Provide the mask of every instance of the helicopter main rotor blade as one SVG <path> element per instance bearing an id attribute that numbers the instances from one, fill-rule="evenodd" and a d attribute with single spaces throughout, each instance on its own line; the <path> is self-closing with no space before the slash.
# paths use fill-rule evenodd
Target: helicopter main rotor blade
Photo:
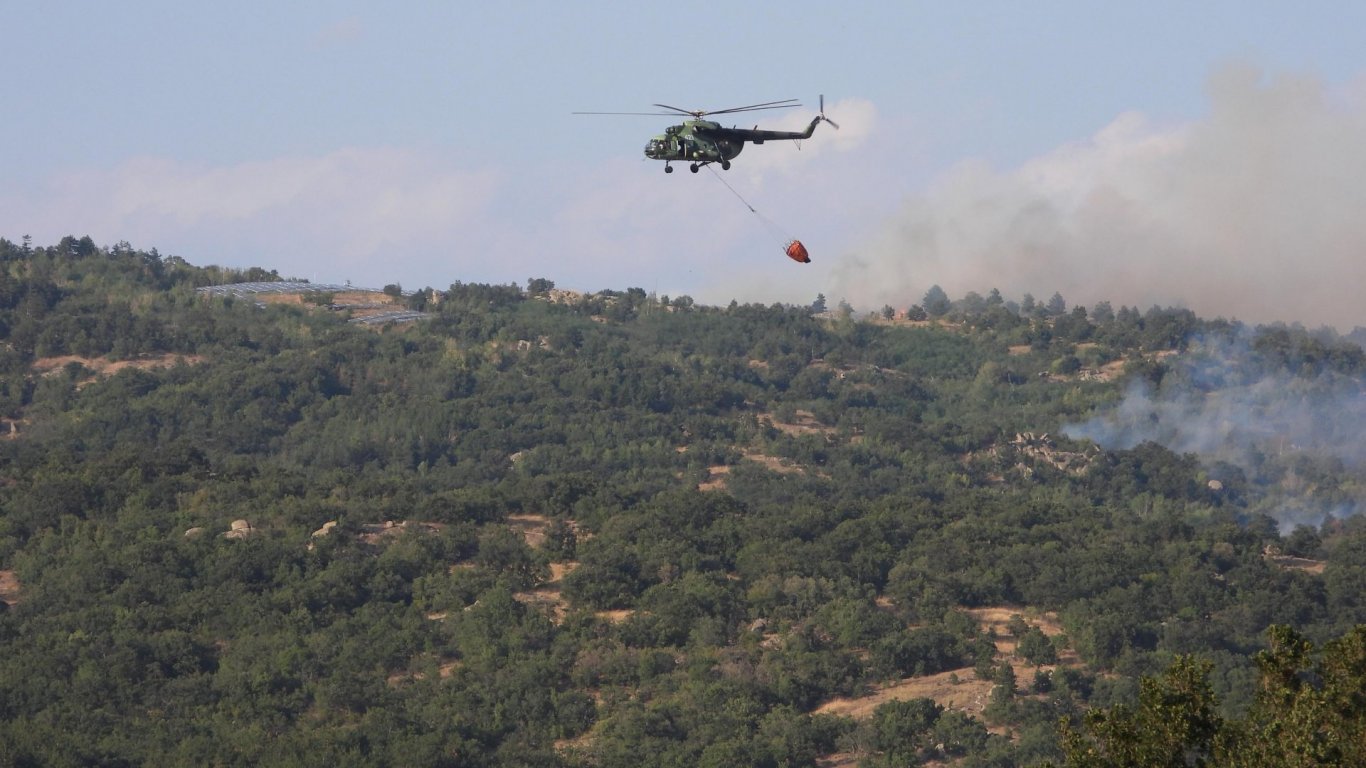
<path id="1" fill-rule="evenodd" d="M 665 109 L 672 110 L 680 114 L 696 117 L 708 113 L 702 110 L 687 110 L 663 104 L 655 104 L 652 106 L 660 107 Z M 668 113 L 660 113 L 664 115 Z"/>
<path id="2" fill-rule="evenodd" d="M 790 108 L 800 106 L 795 98 L 719 110 L 689 110 L 665 104 L 652 104 L 668 112 L 619 112 L 597 111 L 575 111 L 570 114 L 578 115 L 630 115 L 653 116 L 687 116 L 699 119 L 706 115 L 732 114 L 732 113 Z"/>
<path id="3" fill-rule="evenodd" d="M 665 104 L 654 104 L 654 106 L 673 111 L 683 115 L 687 115 L 697 118 L 707 115 L 728 114 L 742 112 L 775 109 L 782 109 L 800 106 L 796 99 L 783 100 L 718 110 L 688 110 Z"/>
<path id="4" fill-rule="evenodd" d="M 753 111 L 769 109 L 780 109 L 800 106 L 797 99 L 787 99 L 778 101 L 768 102 L 745 106 L 710 111 L 706 114 L 724 114 L 747 111 Z"/>

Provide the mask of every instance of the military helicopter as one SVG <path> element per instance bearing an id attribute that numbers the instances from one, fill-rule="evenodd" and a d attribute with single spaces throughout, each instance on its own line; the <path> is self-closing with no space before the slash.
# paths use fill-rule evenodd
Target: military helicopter
<path id="1" fill-rule="evenodd" d="M 690 161 L 689 169 L 693 174 L 708 163 L 719 163 L 723 170 L 729 170 L 732 161 L 742 150 L 745 142 L 760 144 L 770 141 L 807 139 L 811 137 L 817 124 L 823 121 L 838 129 L 838 125 L 824 115 L 822 94 L 819 113 L 803 131 L 786 131 L 736 128 L 727 128 L 703 117 L 757 111 L 792 108 L 800 106 L 795 98 L 718 110 L 687 110 L 663 104 L 653 104 L 668 112 L 576 112 L 572 114 L 611 115 L 650 115 L 687 116 L 691 118 L 678 125 L 669 126 L 664 133 L 654 137 L 645 145 L 644 153 L 647 158 L 665 161 L 665 173 L 673 173 L 672 161 Z"/>

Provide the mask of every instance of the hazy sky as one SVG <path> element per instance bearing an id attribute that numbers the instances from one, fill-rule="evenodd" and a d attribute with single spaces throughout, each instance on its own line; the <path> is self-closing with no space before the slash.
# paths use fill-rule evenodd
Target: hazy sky
<path id="1" fill-rule="evenodd" d="M 1255 2 L 927 2 L 635 3 L 73 2 L 1 2 L 0 236 L 46 245 L 69 233 L 176 254 L 196 264 L 257 265 L 317 281 L 445 287 L 454 281 L 518 283 L 540 276 L 577 289 L 638 287 L 704 301 L 809 302 L 819 291 L 863 309 L 910 306 L 936 283 L 954 296 L 998 288 L 1009 298 L 1060 291 L 1072 304 L 1186 305 L 1202 315 L 1366 326 L 1366 48 L 1366 4 Z M 811 119 L 820 92 L 841 131 L 822 125 L 810 141 L 747 147 L 724 178 L 765 217 L 753 215 L 709 172 L 663 174 L 663 163 L 643 160 L 642 146 L 669 118 L 572 116 L 574 110 L 649 111 L 653 102 L 708 109 L 798 97 L 805 108 L 746 116 L 736 124 L 795 129 Z M 798 266 L 780 252 L 786 235 L 804 240 L 814 263 Z"/>

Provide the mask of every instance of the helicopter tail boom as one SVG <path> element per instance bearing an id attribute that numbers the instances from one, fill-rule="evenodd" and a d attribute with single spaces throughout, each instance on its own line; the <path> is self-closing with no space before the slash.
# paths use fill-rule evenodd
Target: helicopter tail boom
<path id="1" fill-rule="evenodd" d="M 714 133 L 723 134 L 730 138 L 760 144 L 770 140 L 802 140 L 811 138 L 817 125 L 822 122 L 827 122 L 838 131 L 839 125 L 825 115 L 823 95 L 820 95 L 820 110 L 804 131 L 782 131 L 754 129 L 718 129 Z"/>

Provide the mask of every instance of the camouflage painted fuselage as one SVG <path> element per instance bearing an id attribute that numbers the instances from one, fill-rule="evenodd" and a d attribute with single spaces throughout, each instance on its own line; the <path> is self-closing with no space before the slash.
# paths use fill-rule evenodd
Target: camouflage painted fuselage
<path id="1" fill-rule="evenodd" d="M 813 120 L 805 131 L 780 131 L 752 129 L 726 128 L 715 122 L 701 119 L 686 121 L 680 125 L 670 126 L 665 133 L 655 137 L 648 142 L 644 150 L 645 157 L 663 161 L 723 162 L 727 163 L 741 152 L 746 142 L 761 144 L 769 140 L 796 140 L 809 138 L 822 118 L 818 117 Z"/>

